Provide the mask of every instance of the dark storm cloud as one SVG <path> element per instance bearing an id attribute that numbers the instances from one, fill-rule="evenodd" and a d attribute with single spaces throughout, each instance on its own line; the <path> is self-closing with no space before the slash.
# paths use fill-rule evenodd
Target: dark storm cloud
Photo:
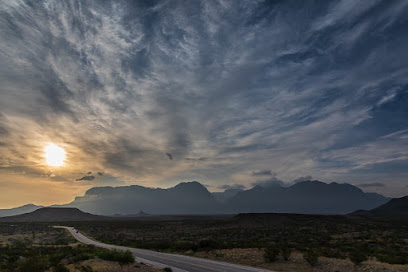
<path id="1" fill-rule="evenodd" d="M 1 1 L 0 7 L 0 108 L 5 118 L 0 116 L 1 153 L 0 163 L 24 164 L 23 156 L 28 148 L 49 140 L 64 142 L 78 152 L 71 162 L 84 173 L 96 165 L 115 176 L 134 182 L 142 178 L 147 182 L 157 183 L 196 177 L 216 185 L 234 179 L 249 185 L 248 176 L 254 169 L 273 169 L 282 179 L 292 180 L 306 172 L 321 180 L 375 180 L 367 170 L 382 164 L 382 175 L 400 173 L 397 183 L 404 182 L 408 176 L 400 165 L 408 156 L 408 132 L 406 107 L 408 100 L 408 36 L 407 1 L 354 1 L 344 0 L 319 3 L 304 1 L 176 1 L 161 2 L 124 1 L 120 2 L 98 1 Z M 163 150 L 168 158 L 186 158 L 172 163 L 163 162 Z M 262 178 L 275 177 L 267 171 L 253 175 Z M 32 159 L 39 164 L 39 158 Z"/>
<path id="2" fill-rule="evenodd" d="M 271 170 L 262 170 L 258 171 L 254 171 L 250 174 L 253 176 L 273 176 L 271 175 L 275 176 L 276 174 L 271 172 Z"/>
<path id="3" fill-rule="evenodd" d="M 365 188 L 372 187 L 385 187 L 385 184 L 378 182 L 374 182 L 370 183 L 366 183 L 360 184 L 357 186 Z"/>
<path id="4" fill-rule="evenodd" d="M 87 175 L 85 176 L 84 176 L 78 179 L 75 180 L 77 181 L 91 181 L 95 179 L 95 176 L 93 175 Z"/>

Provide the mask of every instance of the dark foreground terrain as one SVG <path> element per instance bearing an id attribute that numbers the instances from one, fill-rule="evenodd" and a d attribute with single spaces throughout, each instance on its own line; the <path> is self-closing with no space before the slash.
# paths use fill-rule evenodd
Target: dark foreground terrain
<path id="1" fill-rule="evenodd" d="M 136 263 L 133 256 L 130 252 L 123 252 L 112 250 L 97 248 L 93 246 L 79 244 L 69 235 L 67 231 L 60 229 L 56 229 L 49 225 L 38 223 L 18 223 L 14 224 L 4 223 L 0 223 L 0 272 L 10 271 L 33 272 L 53 271 L 57 272 L 78 271 L 88 272 L 97 271 L 133 271 L 146 272 L 161 271 L 161 270 L 142 264 Z"/>
<path id="2" fill-rule="evenodd" d="M 107 243 L 170 252 L 175 252 L 208 258 L 285 271 L 308 271 L 408 271 L 408 221 L 395 218 L 373 218 L 357 216 L 327 216 L 283 214 L 242 214 L 232 218 L 191 220 L 186 218 L 182 220 L 159 220 L 155 218 L 139 220 L 98 222 L 78 222 L 69 224 L 95 239 Z"/>
<path id="3" fill-rule="evenodd" d="M 105 243 L 177 253 L 264 268 L 276 271 L 397 271 L 408 271 L 408 220 L 398 217 L 336 216 L 302 215 L 290 214 L 242 214 L 234 217 L 152 216 L 141 218 L 121 218 L 117 220 L 89 221 L 81 221 L 58 223 L 47 222 L 43 223 L 0 222 L 0 271 L 160 271 L 146 265 L 134 263 L 128 256 L 90 246 L 80 245 L 64 230 L 51 228 L 54 224 L 72 226 L 94 239 Z"/>

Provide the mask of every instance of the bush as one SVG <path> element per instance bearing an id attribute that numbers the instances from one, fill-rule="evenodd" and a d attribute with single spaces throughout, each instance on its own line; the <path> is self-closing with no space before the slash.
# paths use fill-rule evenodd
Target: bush
<path id="1" fill-rule="evenodd" d="M 69 272 L 71 271 L 62 264 L 58 264 L 53 270 L 55 272 Z"/>
<path id="2" fill-rule="evenodd" d="M 169 267 L 165 267 L 163 270 L 163 271 L 168 272 L 172 272 L 172 269 Z"/>
<path id="3" fill-rule="evenodd" d="M 46 261 L 40 258 L 28 258 L 22 266 L 21 266 L 19 271 L 24 272 L 41 272 L 45 271 L 48 267 Z"/>
<path id="4" fill-rule="evenodd" d="M 279 250 L 277 248 L 273 247 L 269 247 L 264 250 L 264 259 L 268 262 L 275 262 L 277 259 L 279 252 Z"/>
<path id="5" fill-rule="evenodd" d="M 303 255 L 303 258 L 312 266 L 316 266 L 318 263 L 318 255 L 315 250 L 311 250 L 307 252 Z"/>
<path id="6" fill-rule="evenodd" d="M 380 254 L 376 255 L 376 256 L 379 261 L 391 264 L 408 264 L 408 257 L 405 255 L 401 255 L 397 254 L 391 255 L 388 251 L 387 254 Z"/>
<path id="7" fill-rule="evenodd" d="M 291 254 L 291 249 L 289 247 L 285 246 L 281 248 L 281 254 L 285 261 L 286 259 L 286 262 L 289 258 Z"/>
<path id="8" fill-rule="evenodd" d="M 217 241 L 210 239 L 203 239 L 205 240 L 200 240 L 198 246 L 201 249 L 206 250 L 208 251 L 213 249 L 217 249 L 219 246 L 217 242 Z"/>
<path id="9" fill-rule="evenodd" d="M 349 259 L 356 265 L 358 265 L 362 262 L 367 260 L 368 259 L 366 255 L 360 251 L 355 251 L 350 254 Z"/>
<path id="10" fill-rule="evenodd" d="M 92 267 L 91 267 L 87 265 L 85 266 L 81 265 L 79 269 L 81 272 L 93 272 L 93 271 Z"/>
<path id="11" fill-rule="evenodd" d="M 121 265 L 126 264 L 134 263 L 135 259 L 133 255 L 129 250 L 125 251 L 113 250 L 103 249 L 105 250 L 100 250 L 97 254 L 98 257 L 105 260 L 119 262 Z"/>

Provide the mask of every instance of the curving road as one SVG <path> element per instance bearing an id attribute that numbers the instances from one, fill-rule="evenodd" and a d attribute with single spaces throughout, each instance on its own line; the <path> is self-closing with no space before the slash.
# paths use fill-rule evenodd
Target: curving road
<path id="1" fill-rule="evenodd" d="M 53 227 L 66 229 L 79 241 L 85 244 L 93 245 L 104 248 L 123 250 L 129 250 L 135 255 L 137 262 L 142 262 L 161 268 L 170 267 L 175 272 L 253 272 L 270 272 L 272 271 L 257 268 L 215 261 L 182 255 L 163 253 L 153 251 L 106 244 L 88 238 L 72 227 L 60 226 L 55 226 Z"/>

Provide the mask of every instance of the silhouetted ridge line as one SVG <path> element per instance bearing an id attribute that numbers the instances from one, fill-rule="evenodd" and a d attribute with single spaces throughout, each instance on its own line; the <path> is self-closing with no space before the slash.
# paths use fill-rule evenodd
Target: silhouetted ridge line
<path id="1" fill-rule="evenodd" d="M 103 220 L 108 219 L 108 217 L 101 216 L 95 215 L 88 213 L 82 211 L 77 208 L 63 208 L 47 207 L 38 209 L 32 212 L 19 215 L 4 217 L 0 218 L 0 222 L 51 222 L 74 221 L 80 221 Z"/>
<path id="2" fill-rule="evenodd" d="M 119 214 L 124 215 L 131 214 L 135 215 L 142 210 L 149 214 L 173 215 L 192 214 L 227 214 L 250 213 L 288 213 L 311 214 L 346 214 L 361 209 L 369 210 L 386 203 L 389 199 L 381 195 L 372 193 L 366 193 L 357 187 L 349 184 L 332 183 L 328 184 L 317 180 L 301 181 L 289 187 L 283 187 L 278 184 L 272 186 L 258 185 L 248 190 L 234 190 L 222 193 L 210 193 L 207 188 L 198 182 L 184 182 L 168 189 L 156 188 L 149 188 L 137 185 L 117 187 L 97 187 L 89 189 L 84 196 L 78 197 L 73 202 L 62 206 L 69 207 L 77 207 L 84 211 L 90 212 L 94 214 L 112 215 Z"/>

